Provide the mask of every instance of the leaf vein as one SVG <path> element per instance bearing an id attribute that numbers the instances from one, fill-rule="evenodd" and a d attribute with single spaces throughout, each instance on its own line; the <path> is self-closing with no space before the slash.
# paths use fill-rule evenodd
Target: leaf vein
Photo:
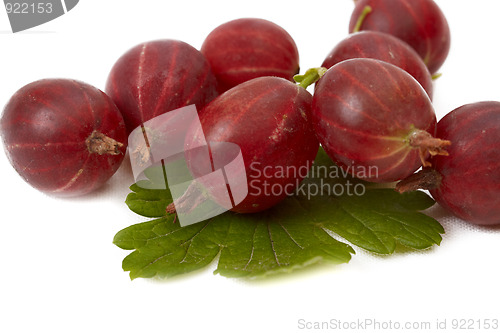
<path id="1" fill-rule="evenodd" d="M 405 230 L 413 236 L 419 239 L 434 242 L 431 238 L 427 237 L 427 236 L 423 231 L 422 234 L 426 237 L 422 237 L 422 235 L 419 235 L 413 231 L 414 227 L 407 223 L 403 220 L 401 220 L 377 211 L 372 211 L 375 213 L 379 215 L 399 223 L 404 229 Z"/>
<path id="2" fill-rule="evenodd" d="M 142 240 L 148 242 L 159 239 L 165 237 L 167 237 L 177 232 L 179 232 L 183 230 L 182 228 L 178 228 L 167 233 L 158 235 L 156 237 L 144 238 L 145 239 L 134 238 L 134 240 Z M 180 245 L 182 245 L 189 241 L 190 240 L 186 240 L 185 242 Z"/>
<path id="3" fill-rule="evenodd" d="M 379 245 L 383 246 L 386 250 L 386 251 L 390 251 L 390 250 L 386 245 L 384 242 L 373 229 L 369 228 L 364 222 L 364 221 L 354 215 L 342 205 L 341 204 L 341 209 L 347 214 L 355 220 L 361 223 L 375 238 L 378 241 Z M 375 243 L 370 240 L 366 238 L 363 238 L 370 244 L 375 245 Z"/>
<path id="4" fill-rule="evenodd" d="M 183 258 L 180 262 L 180 263 L 184 263 L 189 253 L 189 251 L 193 243 L 193 240 L 201 233 L 206 229 L 209 224 L 211 224 L 211 220 L 209 220 L 201 229 L 190 238 L 181 244 L 181 246 L 182 246 L 189 242 L 189 244 L 185 252 L 185 254 Z"/>
<path id="5" fill-rule="evenodd" d="M 296 246 L 297 246 L 302 250 L 304 250 L 304 247 L 299 244 L 291 235 L 287 229 L 283 226 L 281 222 L 277 222 L 279 225 L 285 232 Z"/>
<path id="6" fill-rule="evenodd" d="M 170 252 L 165 254 L 161 256 L 160 256 L 154 260 L 150 262 L 144 266 L 139 270 L 137 275 L 141 276 L 140 275 L 139 272 L 144 272 L 147 268 L 153 265 L 160 260 L 168 256 L 173 254 L 173 252 Z"/>
<path id="7" fill-rule="evenodd" d="M 273 240 L 271 231 L 270 227 L 270 223 L 268 221 L 267 225 L 268 233 L 271 244 L 272 251 L 274 255 L 275 260 L 278 266 L 281 266 L 281 262 L 280 264 L 276 251 L 274 247 L 274 240 Z"/>
<path id="8" fill-rule="evenodd" d="M 248 270 L 247 269 L 253 259 L 255 247 L 255 237 L 257 230 L 257 228 L 258 224 L 255 224 L 254 232 L 252 238 L 252 245 L 250 257 L 247 263 L 244 268 L 244 270 Z"/>

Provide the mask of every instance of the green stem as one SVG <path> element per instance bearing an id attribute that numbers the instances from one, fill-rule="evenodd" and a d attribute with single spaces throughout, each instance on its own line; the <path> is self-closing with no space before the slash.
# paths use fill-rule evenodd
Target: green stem
<path id="1" fill-rule="evenodd" d="M 304 88 L 305 89 L 316 82 L 326 73 L 327 69 L 328 68 L 321 67 L 317 67 L 319 68 L 312 68 L 306 71 L 307 72 L 303 75 L 296 75 L 295 74 L 294 79 L 298 84 L 298 85 Z"/>
<path id="2" fill-rule="evenodd" d="M 440 78 L 443 74 L 441 73 L 437 73 L 432 75 L 432 80 L 434 81 Z"/>
<path id="3" fill-rule="evenodd" d="M 372 7 L 370 6 L 365 6 L 353 30 L 353 33 L 359 32 L 361 29 L 361 27 L 365 20 L 369 13 L 370 14 L 372 11 Z"/>

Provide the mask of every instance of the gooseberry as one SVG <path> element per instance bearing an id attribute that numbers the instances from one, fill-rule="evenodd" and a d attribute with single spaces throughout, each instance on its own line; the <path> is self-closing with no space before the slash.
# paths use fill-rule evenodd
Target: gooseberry
<path id="1" fill-rule="evenodd" d="M 215 153 L 219 164 L 228 165 L 233 157 L 225 151 L 216 150 L 217 143 L 230 143 L 239 146 L 244 164 L 242 170 L 232 170 L 238 174 L 246 175 L 248 193 L 245 198 L 230 210 L 241 213 L 250 213 L 262 211 L 276 205 L 288 195 L 292 195 L 311 166 L 319 148 L 319 144 L 313 130 L 310 117 L 312 97 L 304 88 L 282 78 L 272 77 L 261 77 L 243 83 L 227 91 L 206 106 L 200 113 L 201 129 L 189 134 L 186 143 L 188 165 L 195 177 L 202 178 L 216 160 Z M 206 139 L 211 148 L 212 159 L 208 161 L 191 148 L 203 145 Z M 213 200 L 218 201 L 217 194 Z"/>
<path id="2" fill-rule="evenodd" d="M 349 27 L 349 32 L 354 32 L 364 30 L 373 30 L 387 33 L 399 38 L 409 44 L 420 55 L 432 74 L 436 73 L 446 60 L 450 49 L 450 44 L 451 38 L 449 26 L 445 17 L 438 5 L 432 0 L 358 0 L 352 14 Z"/>
<path id="3" fill-rule="evenodd" d="M 9 160 L 17 172 L 32 186 L 43 192 L 57 196 L 74 196 L 87 194 L 102 186 L 116 171 L 124 159 L 127 143 L 125 125 L 121 114 L 109 97 L 95 87 L 82 82 L 66 79 L 45 79 L 28 84 L 15 93 L 5 107 L 1 121 L 2 137 Z"/>
<path id="4" fill-rule="evenodd" d="M 174 40 L 158 40 L 143 43 L 134 47 L 121 56 L 114 65 L 109 75 L 105 91 L 112 99 L 122 113 L 129 133 L 149 120 L 167 112 L 186 106 L 194 104 L 199 109 L 217 96 L 217 82 L 205 57 L 197 50 L 185 42 Z"/>
<path id="5" fill-rule="evenodd" d="M 342 41 L 331 51 L 323 62 L 322 67 L 329 68 L 341 61 L 356 58 L 371 58 L 381 60 L 392 64 L 406 71 L 414 77 L 424 88 L 431 99 L 433 95 L 433 87 L 432 76 L 420 57 L 410 46 L 401 40 L 388 34 L 375 31 L 364 31 L 352 34 Z"/>
<path id="6" fill-rule="evenodd" d="M 220 91 L 222 92 L 251 79 L 263 76 L 276 76 L 292 81 L 293 76 L 299 72 L 299 56 L 296 44 L 290 35 L 283 28 L 272 22 L 263 19 L 251 18 L 243 18 L 224 23 L 213 30 L 206 38 L 201 48 L 203 54 L 209 62 L 217 78 Z"/>
<path id="7" fill-rule="evenodd" d="M 339 166 L 347 170 L 356 177 L 375 182 L 393 182 L 409 176 L 426 162 L 428 154 L 446 154 L 444 149 L 448 143 L 433 137 L 436 130 L 436 117 L 431 101 L 422 86 L 407 72 L 391 64 L 379 60 L 358 58 L 343 61 L 330 68 L 318 82 L 313 99 L 313 124 L 318 138 L 326 152 Z"/>
<path id="8" fill-rule="evenodd" d="M 403 192 L 419 189 L 428 189 L 435 200 L 455 215 L 462 219 L 475 224 L 486 225 L 495 225 L 500 224 L 500 153 L 498 149 L 498 142 L 500 142 L 500 102 L 489 101 L 465 105 L 454 110 L 441 119 L 437 126 L 437 135 L 441 138 L 451 141 L 452 145 L 448 148 L 449 156 L 436 156 L 431 159 L 432 168 L 425 168 L 420 172 L 409 177 L 397 185 L 398 191 Z"/>

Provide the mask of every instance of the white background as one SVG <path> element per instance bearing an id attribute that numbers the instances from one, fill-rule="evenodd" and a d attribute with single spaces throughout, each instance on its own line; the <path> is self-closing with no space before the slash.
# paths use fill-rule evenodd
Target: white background
<path id="1" fill-rule="evenodd" d="M 113 235 L 123 228 L 146 220 L 129 211 L 124 200 L 133 181 L 128 164 L 124 165 L 102 190 L 87 197 L 65 200 L 48 197 L 33 189 L 20 178 L 1 152 L 0 291 L 0 332 L 171 332 L 215 331 L 220 332 L 300 332 L 299 321 L 360 320 L 431 322 L 434 329 L 437 320 L 446 320 L 449 329 L 452 319 L 500 319 L 500 230 L 474 227 L 451 217 L 438 206 L 428 212 L 441 222 L 447 231 L 441 246 L 419 252 L 402 253 L 387 257 L 373 255 L 357 248 L 351 263 L 335 267 L 327 266 L 287 276 L 260 281 L 235 280 L 213 275 L 214 265 L 201 271 L 167 281 L 138 279 L 132 282 L 121 268 L 121 262 L 127 253 L 112 244 Z M 0 9 L 0 104 L 4 106 L 15 91 L 31 81 L 51 77 L 64 77 L 82 80 L 103 89 L 109 71 L 115 60 L 129 48 L 143 41 L 161 38 L 181 39 L 198 48 L 211 30 L 223 22 L 242 17 L 259 17 L 271 20 L 285 28 L 294 38 L 299 48 L 302 69 L 319 66 L 330 49 L 346 36 L 353 3 L 349 0 L 309 1 L 146 1 L 111 1 L 83 0 L 69 13 L 51 22 L 22 33 L 11 34 L 6 12 Z M 500 0 L 436 0 L 448 18 L 452 32 L 452 49 L 447 62 L 441 69 L 443 76 L 435 83 L 435 107 L 439 118 L 462 104 L 485 100 L 500 100 L 500 50 L 498 41 Z"/>

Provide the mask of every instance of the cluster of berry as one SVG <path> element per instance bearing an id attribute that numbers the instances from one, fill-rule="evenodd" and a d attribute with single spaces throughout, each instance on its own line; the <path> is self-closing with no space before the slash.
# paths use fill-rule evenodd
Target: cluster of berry
<path id="1" fill-rule="evenodd" d="M 432 103 L 433 76 L 445 61 L 450 48 L 450 30 L 443 14 L 433 0 L 357 0 L 350 24 L 351 35 L 334 48 L 321 66 L 299 76 L 299 57 L 296 43 L 286 31 L 274 23 L 260 19 L 239 19 L 223 24 L 209 34 L 200 51 L 183 42 L 175 40 L 160 40 L 143 43 L 127 51 L 112 68 L 104 93 L 85 83 L 65 79 L 37 81 L 22 88 L 11 98 L 4 111 L 1 122 L 3 140 L 11 162 L 15 168 L 32 186 L 51 194 L 69 196 L 86 194 L 99 187 L 113 175 L 125 157 L 128 134 L 149 120 L 173 110 L 195 104 L 207 142 L 230 142 L 240 146 L 247 174 L 254 172 L 259 175 L 252 186 L 266 185 L 288 187 L 300 181 L 296 174 L 273 176 L 268 169 L 299 168 L 312 165 L 320 144 L 336 164 L 347 169 L 356 166 L 377 169 L 364 179 L 373 182 L 400 182 L 396 188 L 401 192 L 423 188 L 429 189 L 436 200 L 459 217 L 478 224 L 500 224 L 500 155 L 495 146 L 500 139 L 500 102 L 486 102 L 467 105 L 451 112 L 438 123 Z M 249 193 L 232 211 L 247 213 L 261 211 L 279 203 L 287 195 L 263 195 L 264 191 L 256 191 L 260 194 Z M 305 89 L 315 83 L 314 95 Z"/>

